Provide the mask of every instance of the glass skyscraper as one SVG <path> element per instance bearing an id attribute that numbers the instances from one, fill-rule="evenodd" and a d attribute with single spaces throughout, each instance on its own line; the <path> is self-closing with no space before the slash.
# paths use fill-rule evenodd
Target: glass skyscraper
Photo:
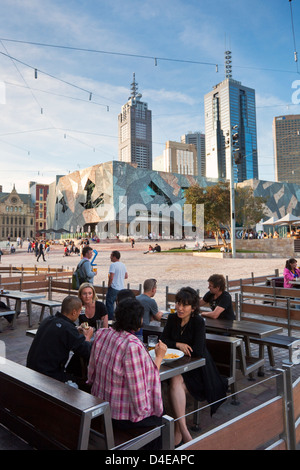
<path id="1" fill-rule="evenodd" d="M 225 179 L 230 179 L 230 159 L 233 152 L 231 135 L 235 132 L 233 128 L 237 126 L 236 132 L 238 132 L 239 138 L 239 151 L 242 157 L 241 162 L 237 164 L 233 157 L 234 173 L 234 182 L 241 182 L 248 179 L 258 179 L 257 144 L 256 119 L 255 98 L 255 90 L 244 86 L 240 82 L 231 78 L 227 78 L 223 81 L 214 87 L 212 91 L 205 95 L 204 99 L 205 115 L 205 138 L 206 160 L 206 177 Z"/>

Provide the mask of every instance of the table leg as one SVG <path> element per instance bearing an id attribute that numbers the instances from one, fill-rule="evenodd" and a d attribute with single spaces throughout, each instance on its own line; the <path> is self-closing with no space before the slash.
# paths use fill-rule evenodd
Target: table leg
<path id="1" fill-rule="evenodd" d="M 28 300 L 26 301 L 27 305 L 28 321 L 28 323 L 29 329 L 32 325 L 32 304 L 31 300 Z"/>

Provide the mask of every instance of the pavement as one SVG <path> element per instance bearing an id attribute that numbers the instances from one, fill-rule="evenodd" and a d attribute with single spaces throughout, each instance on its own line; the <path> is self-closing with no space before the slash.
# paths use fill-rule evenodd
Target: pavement
<path id="1" fill-rule="evenodd" d="M 170 292 L 176 292 L 180 287 L 188 285 L 200 290 L 200 296 L 207 291 L 207 278 L 214 273 L 219 273 L 228 276 L 230 280 L 251 277 L 251 272 L 255 276 L 273 274 L 277 268 L 282 273 L 285 263 L 285 259 L 226 259 L 198 257 L 191 254 L 160 253 L 144 254 L 150 242 L 136 242 L 134 249 L 129 243 L 103 243 L 92 245 L 99 252 L 96 261 L 98 271 L 94 284 L 100 284 L 107 279 L 107 275 L 110 262 L 110 252 L 114 249 L 121 251 L 121 259 L 127 267 L 131 287 L 135 288 L 147 278 L 156 278 L 158 282 L 158 291 L 155 298 L 160 308 L 165 309 L 165 289 L 167 285 Z M 252 382 L 239 371 L 237 373 L 238 401 L 240 405 L 232 405 L 230 397 L 220 406 L 216 414 L 211 417 L 209 407 L 204 404 L 200 419 L 201 425 L 200 430 L 192 431 L 193 437 L 223 423 L 263 402 L 266 398 L 270 398 L 275 395 L 276 371 L 271 369 L 268 359 L 266 358 L 264 378 L 256 376 Z M 32 339 L 25 334 L 28 327 L 28 319 L 25 310 L 17 319 L 16 329 L 12 330 L 5 319 L 0 319 L 0 349 L 8 359 L 24 365 Z M 75 268 L 80 259 L 78 255 L 64 256 L 62 245 L 51 247 L 50 253 L 45 262 L 40 260 L 38 264 L 33 253 L 27 253 L 27 246 L 19 250 L 15 254 L 2 256 L 0 271 L 2 266 L 42 266 Z M 0 428 L 0 450 L 29 449 L 28 445 L 11 434 Z M 275 349 L 276 367 L 281 367 L 283 362 L 289 360 L 287 351 Z M 40 311 L 40 307 L 33 305 L 33 328 L 37 328 Z M 181 245 L 178 241 L 164 241 L 160 243 L 163 249 Z M 295 365 L 292 370 L 293 382 L 300 376 L 300 365 Z M 193 415 L 189 413 L 186 419 L 192 428 Z M 193 404 L 190 399 L 186 410 L 191 413 Z M 61 300 L 60 294 L 55 294 L 55 299 Z M 294 331 L 293 336 L 300 336 Z M 7 276 L 2 273 L 1 277 Z"/>

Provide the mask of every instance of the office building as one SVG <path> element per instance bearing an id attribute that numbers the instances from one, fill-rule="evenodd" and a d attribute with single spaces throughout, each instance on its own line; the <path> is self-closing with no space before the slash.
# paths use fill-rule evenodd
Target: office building
<path id="1" fill-rule="evenodd" d="M 195 176 L 198 175 L 197 162 L 197 152 L 196 148 L 194 144 L 189 144 L 172 141 L 167 141 L 165 150 L 164 150 L 162 155 L 155 158 L 153 164 L 153 169 L 156 171 L 161 171 L 171 173 L 176 173 L 184 175 L 191 175 Z"/>
<path id="2" fill-rule="evenodd" d="M 131 95 L 126 104 L 122 106 L 122 110 L 118 117 L 119 152 L 119 161 L 135 164 L 139 168 L 152 169 L 152 114 L 148 107 L 147 103 L 141 101 L 142 96 L 138 91 L 138 85 L 135 81 L 135 74 L 133 74 L 133 81 L 131 85 Z"/>
<path id="3" fill-rule="evenodd" d="M 273 137 L 275 161 L 275 180 L 278 182 L 294 183 L 299 184 L 300 180 L 300 115 L 288 115 L 284 116 L 278 116 L 273 119 Z"/>
<path id="4" fill-rule="evenodd" d="M 189 132 L 189 133 L 181 136 L 181 142 L 183 143 L 190 144 L 194 144 L 196 148 L 197 152 L 197 161 L 198 175 L 203 176 L 205 176 L 205 136 L 203 133 L 197 132 Z"/>
<path id="5" fill-rule="evenodd" d="M 257 145 L 256 119 L 255 100 L 255 90 L 244 86 L 240 82 L 233 79 L 228 76 L 225 80 L 213 87 L 212 91 L 205 95 L 204 101 L 205 113 L 205 141 L 206 163 L 206 177 L 230 179 L 231 171 L 230 158 L 234 155 L 231 136 L 234 132 L 238 132 L 239 139 L 238 146 L 241 157 L 240 163 L 236 163 L 234 158 L 232 158 L 234 179 L 235 182 L 241 182 L 245 180 L 258 178 Z"/>

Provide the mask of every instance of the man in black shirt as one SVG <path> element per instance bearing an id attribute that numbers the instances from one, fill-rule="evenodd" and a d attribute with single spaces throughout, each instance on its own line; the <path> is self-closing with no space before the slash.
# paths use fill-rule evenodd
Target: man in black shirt
<path id="1" fill-rule="evenodd" d="M 202 306 L 209 305 L 212 311 L 210 312 L 203 311 L 201 314 L 202 316 L 211 318 L 216 319 L 218 318 L 223 319 L 234 320 L 235 318 L 234 310 L 233 309 L 231 296 L 225 289 L 225 279 L 223 275 L 215 274 L 210 276 L 208 280 L 209 285 L 208 286 L 209 290 L 200 300 L 200 307 Z"/>
<path id="2" fill-rule="evenodd" d="M 87 361 L 89 360 L 91 345 L 90 340 L 93 334 L 93 327 L 82 331 L 82 335 L 78 330 L 75 323 L 81 311 L 82 303 L 78 297 L 72 296 L 67 296 L 62 303 L 61 313 L 58 312 L 55 316 L 48 316 L 40 325 L 28 353 L 27 360 L 27 367 L 54 378 L 60 381 L 66 382 L 69 380 L 74 380 L 74 377 L 69 375 L 65 370 L 65 366 L 68 361 L 70 352 L 72 351 Z"/>

